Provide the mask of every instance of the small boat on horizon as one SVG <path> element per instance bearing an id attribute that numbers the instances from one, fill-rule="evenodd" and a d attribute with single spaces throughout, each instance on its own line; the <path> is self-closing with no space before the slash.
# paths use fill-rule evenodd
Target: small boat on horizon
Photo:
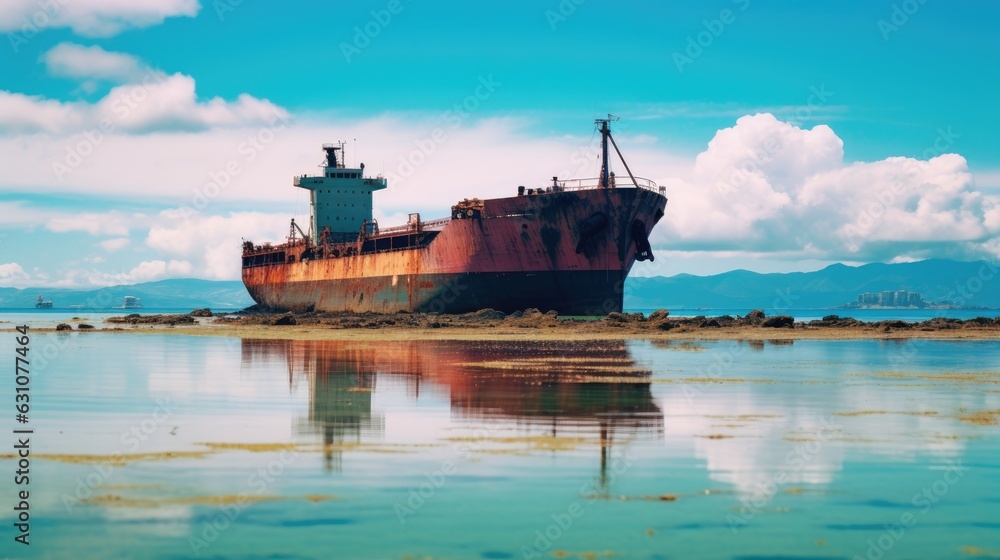
<path id="1" fill-rule="evenodd" d="M 124 296 L 123 301 L 121 308 L 124 309 L 139 309 L 143 308 L 143 306 L 140 298 L 132 296 Z"/>
<path id="2" fill-rule="evenodd" d="M 42 295 L 39 295 L 36 301 L 35 306 L 37 308 L 53 308 L 54 304 L 51 300 L 48 301 L 44 300 Z"/>

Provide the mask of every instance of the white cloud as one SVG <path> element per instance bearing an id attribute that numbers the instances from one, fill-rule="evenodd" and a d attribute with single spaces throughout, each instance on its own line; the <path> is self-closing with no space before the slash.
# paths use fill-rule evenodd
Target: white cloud
<path id="1" fill-rule="evenodd" d="M 19 264 L 12 262 L 13 263 L 0 264 L 0 285 L 9 286 L 21 287 L 29 280 L 29 276 Z"/>
<path id="2" fill-rule="evenodd" d="M 218 97 L 207 100 L 198 100 L 193 77 L 180 74 L 167 75 L 157 72 L 146 72 L 140 81 L 127 83 L 114 88 L 103 98 L 94 104 L 79 102 L 62 102 L 0 90 L 0 135 L 42 133 L 47 135 L 11 139 L 16 145 L 26 141 L 34 147 L 47 147 L 55 159 L 72 168 L 76 166 L 68 156 L 71 152 L 81 159 L 102 148 L 104 141 L 114 134 L 165 131 L 197 131 L 216 128 L 260 126 L 278 122 L 288 118 L 287 111 L 267 101 L 243 93 L 230 103 Z M 55 140 L 53 136 L 60 137 L 62 141 Z"/>
<path id="3" fill-rule="evenodd" d="M 189 214 L 180 210 L 169 210 L 163 212 L 157 217 L 146 238 L 146 245 L 162 254 L 184 259 L 191 262 L 199 277 L 213 279 L 238 279 L 240 275 L 240 246 L 243 238 L 251 239 L 258 242 L 275 240 L 281 237 L 283 231 L 287 231 L 289 216 L 251 212 L 229 214 L 225 216 L 213 215 Z"/>
<path id="4" fill-rule="evenodd" d="M 740 118 L 734 127 L 721 130 L 697 158 L 692 179 L 671 182 L 668 216 L 654 234 L 653 243 L 679 250 L 769 252 L 838 260 L 884 260 L 915 255 L 963 258 L 981 257 L 990 250 L 984 243 L 999 232 L 998 198 L 977 191 L 965 159 L 957 154 L 943 154 L 926 161 L 897 157 L 875 162 L 844 163 L 842 141 L 825 125 L 805 131 L 764 114 Z"/>
<path id="5" fill-rule="evenodd" d="M 131 28 L 142 28 L 160 24 L 167 18 L 181 16 L 194 17 L 200 9 L 199 0 L 144 0 L 139 2 L 131 0 L 54 0 L 50 2 L 40 2 L 36 0 L 5 0 L 3 8 L 0 12 L 0 32 L 13 33 L 22 38 L 30 37 L 42 29 L 49 28 L 67 27 L 79 35 L 91 37 L 105 37 L 114 35 Z"/>
<path id="6" fill-rule="evenodd" d="M 97 79 L 122 82 L 141 77 L 144 71 L 136 57 L 125 53 L 109 52 L 96 45 L 88 47 L 72 43 L 64 42 L 57 45 L 42 55 L 41 59 L 45 64 L 50 75 L 80 79 Z"/>
<path id="7" fill-rule="evenodd" d="M 88 269 L 74 268 L 62 271 L 57 280 L 41 282 L 41 284 L 54 287 L 77 288 L 88 288 L 139 283 L 174 277 L 184 277 L 197 276 L 194 266 L 188 261 L 171 259 L 167 260 L 160 259 L 144 260 L 135 266 L 127 265 L 117 269 L 99 269 L 95 267 Z M 96 259 L 84 259 L 93 264 L 99 264 L 105 261 Z"/>
<path id="8" fill-rule="evenodd" d="M 129 245 L 130 241 L 128 237 L 122 237 L 118 238 L 113 238 L 102 241 L 98 244 L 105 250 L 111 252 L 117 251 Z"/>
<path id="9" fill-rule="evenodd" d="M 142 219 L 141 215 L 130 216 L 118 211 L 112 211 L 104 213 L 82 213 L 76 214 L 62 213 L 49 218 L 46 223 L 46 228 L 54 232 L 60 232 L 83 231 L 95 236 L 100 235 L 107 235 L 124 236 L 128 235 L 130 224 Z"/>
<path id="10" fill-rule="evenodd" d="M 88 108 L 85 103 L 73 102 L 65 103 L 53 100 L 0 90 L 0 136 L 24 133 L 58 133 L 65 130 L 80 130 L 87 121 Z M 16 138 L 12 139 L 19 144 L 27 139 Z M 43 141 L 48 140 L 45 136 L 35 139 Z"/>
<path id="11" fill-rule="evenodd" d="M 171 260 L 169 261 L 157 260 L 151 261 L 144 261 L 124 275 L 115 281 L 123 283 L 136 283 L 152 281 L 168 277 L 186 276 L 191 274 L 192 270 L 192 264 L 186 261 Z"/>
<path id="12" fill-rule="evenodd" d="M 11 165 L 5 170 L 8 184 L 43 188 L 50 192 L 77 191 L 113 196 L 148 196 L 169 200 L 172 204 L 204 206 L 203 193 L 218 192 L 211 205 L 239 201 L 306 202 L 305 192 L 291 186 L 292 176 L 315 172 L 322 157 L 321 144 L 341 138 L 358 138 L 357 148 L 348 144 L 348 163 L 366 163 L 366 173 L 389 175 L 389 189 L 375 194 L 375 207 L 384 214 L 422 212 L 425 218 L 445 217 L 450 206 L 463 198 L 508 196 L 516 193 L 517 185 L 544 186 L 552 176 L 595 176 L 598 171 L 597 150 L 585 125 L 582 136 L 534 137 L 524 131 L 530 123 L 513 119 L 472 120 L 455 129 L 437 118 L 415 120 L 389 115 L 359 121 L 306 114 L 286 124 L 253 123 L 249 126 L 139 135 L 108 134 L 94 147 L 82 133 L 57 141 L 39 136 L 0 139 L 0 152 L 10 155 Z M 624 137 L 619 142 L 639 176 L 686 174 L 689 159 L 665 153 L 646 139 L 639 145 Z M 58 179 L 55 172 L 44 173 L 57 165 L 73 168 Z M 442 143 L 429 140 L 438 127 L 445 132 Z M 143 190 L 136 191 L 135 177 L 142 177 Z M 236 173 L 225 172 L 230 162 L 239 168 Z M 79 146 L 89 155 L 78 159 Z"/>
<path id="13" fill-rule="evenodd" d="M 275 121 L 277 117 L 286 118 L 288 113 L 268 101 L 241 93 L 233 103 L 217 97 L 204 101 L 199 101 L 195 89 L 195 81 L 192 77 L 180 74 L 169 75 L 154 75 L 140 84 L 125 84 L 112 89 L 107 96 L 96 104 L 96 119 L 113 122 L 123 131 L 139 132 L 163 130 L 197 130 L 265 124 Z"/>

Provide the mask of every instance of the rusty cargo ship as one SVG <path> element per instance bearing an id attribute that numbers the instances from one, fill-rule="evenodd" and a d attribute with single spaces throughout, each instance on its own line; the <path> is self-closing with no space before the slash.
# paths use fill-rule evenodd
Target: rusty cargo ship
<path id="1" fill-rule="evenodd" d="M 596 120 L 601 136 L 601 170 L 598 178 L 565 180 L 555 177 L 543 188 L 518 187 L 516 196 L 484 200 L 467 198 L 453 206 L 449 218 L 421 221 L 419 214 L 410 214 L 406 225 L 382 229 L 372 217 L 372 193 L 388 187 L 385 177 L 364 177 L 364 167 L 346 168 L 342 144 L 324 144 L 326 156 L 320 175 L 294 177 L 293 186 L 309 190 L 311 211 L 308 233 L 292 220 L 287 240 L 279 245 L 243 242 L 242 279 L 251 296 L 261 308 L 286 311 L 413 312 L 463 313 L 488 308 L 509 312 L 531 308 L 554 310 L 563 315 L 599 315 L 622 310 L 625 279 L 636 261 L 654 260 L 648 237 L 652 227 L 663 217 L 667 200 L 664 187 L 633 175 L 610 133 L 611 118 Z M 609 164 L 609 144 L 615 150 L 629 175 L 627 182 L 616 177 Z"/>

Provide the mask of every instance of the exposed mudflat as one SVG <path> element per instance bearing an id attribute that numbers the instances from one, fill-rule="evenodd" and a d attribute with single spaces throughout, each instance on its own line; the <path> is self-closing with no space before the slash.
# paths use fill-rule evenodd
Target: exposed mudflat
<path id="1" fill-rule="evenodd" d="M 640 313 L 612 313 L 600 318 L 564 318 L 551 311 L 544 313 L 534 309 L 507 314 L 491 309 L 476 312 L 458 315 L 427 313 L 363 314 L 320 312 L 298 313 L 273 313 L 254 311 L 211 317 L 206 309 L 183 315 L 132 315 L 109 318 L 102 331 L 125 332 L 156 332 L 166 328 L 178 333 L 249 338 L 316 340 L 329 339 L 362 340 L 444 339 L 465 340 L 493 340 L 624 339 L 641 338 L 664 339 L 746 339 L 750 340 L 943 338 L 954 339 L 1000 339 L 1000 318 L 981 317 L 966 320 L 939 318 L 918 322 L 892 321 L 865 322 L 832 314 L 818 321 L 798 322 L 788 315 L 767 316 L 761 311 L 754 311 L 744 316 L 692 317 L 673 318 L 665 309 L 646 316 Z"/>

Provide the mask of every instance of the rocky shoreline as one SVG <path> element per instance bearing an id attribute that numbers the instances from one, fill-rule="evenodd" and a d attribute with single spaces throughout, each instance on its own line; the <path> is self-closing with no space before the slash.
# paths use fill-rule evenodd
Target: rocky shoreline
<path id="1" fill-rule="evenodd" d="M 1000 317 L 979 317 L 967 320 L 936 318 L 919 322 L 893 321 L 864 322 L 853 318 L 828 315 L 819 320 L 801 322 L 788 315 L 766 316 L 762 310 L 756 310 L 744 316 L 723 316 L 671 317 L 667 310 L 656 311 L 647 316 L 640 313 L 610 313 L 606 316 L 594 318 L 563 318 L 553 311 L 543 313 L 535 308 L 508 314 L 490 309 L 458 315 L 445 315 L 434 313 L 357 314 L 332 312 L 276 313 L 251 309 L 233 314 L 214 315 L 207 309 L 179 315 L 131 315 L 108 318 L 107 323 L 118 326 L 180 326 L 197 324 L 201 318 L 213 325 L 235 327 L 320 327 L 330 329 L 500 329 L 504 328 L 527 329 L 531 328 L 565 330 L 587 333 L 641 332 L 658 333 L 709 332 L 719 329 L 757 329 L 771 331 L 804 331 L 824 329 L 881 333 L 899 332 L 976 331 L 982 334 L 994 333 L 1000 336 Z"/>
<path id="2" fill-rule="evenodd" d="M 166 330 L 178 334 L 198 336 L 221 336 L 248 339 L 398 341 L 422 339 L 453 340 L 613 340 L 636 339 L 665 340 L 733 340 L 764 341 L 875 339 L 892 340 L 915 339 L 944 339 L 983 340 L 1000 339 L 1000 317 L 979 317 L 966 320 L 939 318 L 916 322 L 895 320 L 863 322 L 854 318 L 829 315 L 817 320 L 799 321 L 788 315 L 767 316 L 763 311 L 756 310 L 742 316 L 672 317 L 666 309 L 649 314 L 612 312 L 602 317 L 561 317 L 553 311 L 546 312 L 530 309 L 509 314 L 490 309 L 455 315 L 428 313 L 361 314 L 324 312 L 278 313 L 250 308 L 236 313 L 216 313 L 203 309 L 184 314 L 130 315 L 108 317 L 102 324 L 88 325 L 82 318 L 50 327 L 32 327 L 37 332 L 161 333 Z"/>
<path id="3" fill-rule="evenodd" d="M 929 331 L 961 329 L 966 328 L 1000 330 L 1000 318 L 981 317 L 968 320 L 937 318 L 921 322 L 891 321 L 865 322 L 853 318 L 828 315 L 819 320 L 798 322 L 788 315 L 766 316 L 763 310 L 755 310 L 744 316 L 721 316 L 671 317 L 668 310 L 656 311 L 647 316 L 640 313 L 611 313 L 601 318 L 560 318 L 554 310 L 543 314 L 537 308 L 506 314 L 490 308 L 476 312 L 458 315 L 445 315 L 429 313 L 365 314 L 312 312 L 302 314 L 255 312 L 219 317 L 216 322 L 250 325 L 321 325 L 336 328 L 375 328 L 398 327 L 436 328 L 485 326 L 492 327 L 504 325 L 519 327 L 589 327 L 596 330 L 632 328 L 663 331 L 743 327 L 757 327 L 767 329 L 790 329 L 815 327 Z"/>

